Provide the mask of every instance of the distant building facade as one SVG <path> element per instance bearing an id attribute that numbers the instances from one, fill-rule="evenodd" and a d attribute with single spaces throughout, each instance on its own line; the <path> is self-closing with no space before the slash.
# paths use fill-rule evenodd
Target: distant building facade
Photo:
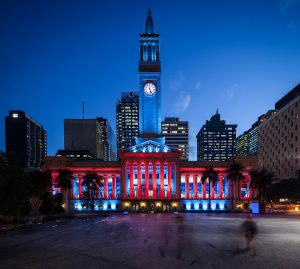
<path id="1" fill-rule="evenodd" d="M 244 133 L 237 137 L 236 148 L 236 155 L 239 156 L 248 156 L 248 152 L 249 146 L 248 141 L 249 131 L 245 131 Z"/>
<path id="2" fill-rule="evenodd" d="M 64 150 L 87 150 L 91 153 L 93 158 L 101 159 L 107 161 L 116 160 L 116 156 L 115 137 L 113 132 L 107 120 L 103 118 L 98 118 L 94 119 L 64 119 Z"/>
<path id="3" fill-rule="evenodd" d="M 91 159 L 95 158 L 90 152 L 89 150 L 58 150 L 56 154 L 56 156 L 61 157 L 65 157 L 73 159 Z"/>
<path id="4" fill-rule="evenodd" d="M 161 127 L 162 131 L 162 135 L 165 137 L 165 141 L 166 145 L 171 147 L 177 149 L 182 152 L 181 159 L 184 160 L 188 160 L 189 158 L 189 126 L 188 121 L 180 121 L 179 118 L 173 117 L 166 117 L 164 121 L 162 121 L 162 125 Z"/>
<path id="5" fill-rule="evenodd" d="M 117 101 L 116 108 L 116 116 L 117 122 L 116 126 L 117 138 L 117 151 L 133 146 L 135 143 L 135 137 L 137 137 L 139 133 L 139 94 L 136 92 L 121 92 L 121 99 Z"/>
<path id="6" fill-rule="evenodd" d="M 117 151 L 116 138 L 115 133 L 114 133 L 108 120 L 102 117 L 97 117 L 97 120 L 100 126 L 102 134 L 103 150 L 103 159 L 106 161 L 116 161 L 117 159 Z"/>
<path id="7" fill-rule="evenodd" d="M 209 121 L 207 120 L 205 125 L 203 125 L 197 135 L 197 161 L 225 161 L 232 157 L 236 156 L 236 124 L 228 124 L 223 120 L 220 119 L 220 115 L 217 110 L 216 115 L 213 115 Z"/>
<path id="8" fill-rule="evenodd" d="M 259 126 L 259 151 L 258 158 L 261 165 L 262 166 L 274 174 L 274 179 L 280 180 L 285 179 L 298 177 L 300 169 L 300 161 L 299 157 L 300 149 L 300 90 L 300 84 L 299 84 L 275 104 L 275 111 L 273 110 Z"/>
<path id="9" fill-rule="evenodd" d="M 17 111 L 9 111 L 9 115 L 5 119 L 6 148 L 6 152 L 12 152 L 16 154 L 17 160 L 19 164 L 23 167 L 27 168 L 34 167 L 40 167 L 42 161 L 47 154 L 47 134 L 45 130 L 41 124 L 36 121 L 23 111 L 15 110 Z"/>
<path id="10" fill-rule="evenodd" d="M 93 158 L 104 159 L 103 148 L 103 137 L 102 130 L 99 123 L 96 119 L 64 119 L 64 150 L 87 150 L 91 153 Z"/>

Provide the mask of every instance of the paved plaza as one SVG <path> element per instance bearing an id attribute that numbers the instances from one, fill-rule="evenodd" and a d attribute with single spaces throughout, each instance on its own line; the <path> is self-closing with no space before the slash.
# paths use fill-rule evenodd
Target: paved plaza
<path id="1" fill-rule="evenodd" d="M 0 268 L 44 268 L 70 268 L 74 269 L 111 268 L 249 268 L 300 268 L 300 218 L 296 216 L 258 216 L 254 218 L 259 230 L 251 250 L 246 252 L 244 238 L 241 234 L 240 227 L 246 215 L 234 214 L 194 214 L 135 214 L 111 216 L 106 218 L 74 219 L 46 222 L 29 229 L 0 236 Z"/>

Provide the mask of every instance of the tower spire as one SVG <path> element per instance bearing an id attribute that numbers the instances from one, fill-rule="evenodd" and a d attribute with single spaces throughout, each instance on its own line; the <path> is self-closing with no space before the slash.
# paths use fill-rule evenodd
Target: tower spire
<path id="1" fill-rule="evenodd" d="M 149 9 L 147 14 L 145 26 L 145 33 L 148 34 L 154 34 L 154 30 L 153 21 L 151 13 L 151 10 Z"/>

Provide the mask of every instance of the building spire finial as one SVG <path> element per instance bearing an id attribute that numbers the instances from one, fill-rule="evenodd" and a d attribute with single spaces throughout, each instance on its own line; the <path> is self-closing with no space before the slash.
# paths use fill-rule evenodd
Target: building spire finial
<path id="1" fill-rule="evenodd" d="M 151 11 L 149 8 L 147 15 L 145 26 L 145 33 L 148 34 L 154 34 L 154 30 L 153 21 L 151 13 Z"/>
<path id="2" fill-rule="evenodd" d="M 218 110 L 218 106 L 217 109 L 216 114 L 219 114 Z"/>

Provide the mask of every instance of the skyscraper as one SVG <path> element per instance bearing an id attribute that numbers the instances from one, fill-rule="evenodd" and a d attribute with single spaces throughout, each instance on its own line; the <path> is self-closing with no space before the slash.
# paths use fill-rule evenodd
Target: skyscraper
<path id="1" fill-rule="evenodd" d="M 300 163 L 299 159 L 300 145 L 299 143 L 300 139 L 300 83 L 297 86 L 279 100 L 275 105 L 275 110 L 271 110 L 266 113 L 264 121 L 258 126 L 258 135 L 259 145 L 258 156 L 260 164 L 274 175 L 274 179 L 280 180 L 300 177 Z"/>
<path id="2" fill-rule="evenodd" d="M 151 11 L 149 10 L 146 20 L 144 33 L 140 33 L 140 53 L 138 73 L 139 89 L 139 134 L 161 134 L 161 84 L 160 82 L 161 72 L 159 46 L 159 34 L 155 33 Z"/>
<path id="3" fill-rule="evenodd" d="M 64 119 L 64 150 L 72 150 L 70 151 L 79 150 L 88 150 L 91 154 L 93 158 L 101 159 L 105 160 L 104 152 L 103 147 L 103 138 L 102 129 L 99 122 L 95 119 Z"/>
<path id="4" fill-rule="evenodd" d="M 88 150 L 92 155 L 95 158 L 101 159 L 105 161 L 111 161 L 116 160 L 116 139 L 112 129 L 110 125 L 107 120 L 101 117 L 94 119 L 64 119 L 64 150 Z"/>
<path id="5" fill-rule="evenodd" d="M 189 128 L 188 121 L 180 121 L 179 118 L 173 117 L 166 117 L 164 121 L 162 121 L 162 134 L 165 138 L 165 141 L 166 145 L 171 147 L 177 149 L 182 152 L 181 159 L 184 160 L 188 160 L 189 158 L 189 138 L 188 140 L 189 134 Z"/>
<path id="6" fill-rule="evenodd" d="M 139 94 L 136 92 L 121 92 L 121 99 L 117 101 L 116 108 L 116 112 L 117 124 L 116 128 L 117 134 L 117 149 L 118 151 L 122 149 L 127 148 L 135 144 L 135 137 L 137 137 L 139 133 Z"/>
<path id="7" fill-rule="evenodd" d="M 102 135 L 103 149 L 103 159 L 106 161 L 116 161 L 117 159 L 117 153 L 116 138 L 115 134 L 112 129 L 107 119 L 106 119 L 102 117 L 97 117 L 97 120 L 100 126 Z"/>
<path id="8" fill-rule="evenodd" d="M 217 110 L 216 115 L 213 115 L 209 121 L 206 121 L 206 124 L 202 126 L 202 127 L 197 135 L 197 157 L 198 161 L 225 161 L 230 158 L 236 156 L 236 129 L 237 125 L 233 124 L 226 124 L 225 121 L 220 119 L 220 115 Z"/>
<path id="9" fill-rule="evenodd" d="M 47 136 L 46 132 L 41 124 L 36 121 L 23 111 L 9 111 L 9 115 L 5 119 L 6 141 L 6 152 L 12 152 L 16 154 L 17 160 L 20 165 L 27 168 L 32 167 L 40 167 L 43 159 L 47 154 Z"/>
<path id="10" fill-rule="evenodd" d="M 244 132 L 244 133 L 237 137 L 236 148 L 236 155 L 239 156 L 248 156 L 249 145 L 248 141 L 249 131 L 250 130 Z"/>

